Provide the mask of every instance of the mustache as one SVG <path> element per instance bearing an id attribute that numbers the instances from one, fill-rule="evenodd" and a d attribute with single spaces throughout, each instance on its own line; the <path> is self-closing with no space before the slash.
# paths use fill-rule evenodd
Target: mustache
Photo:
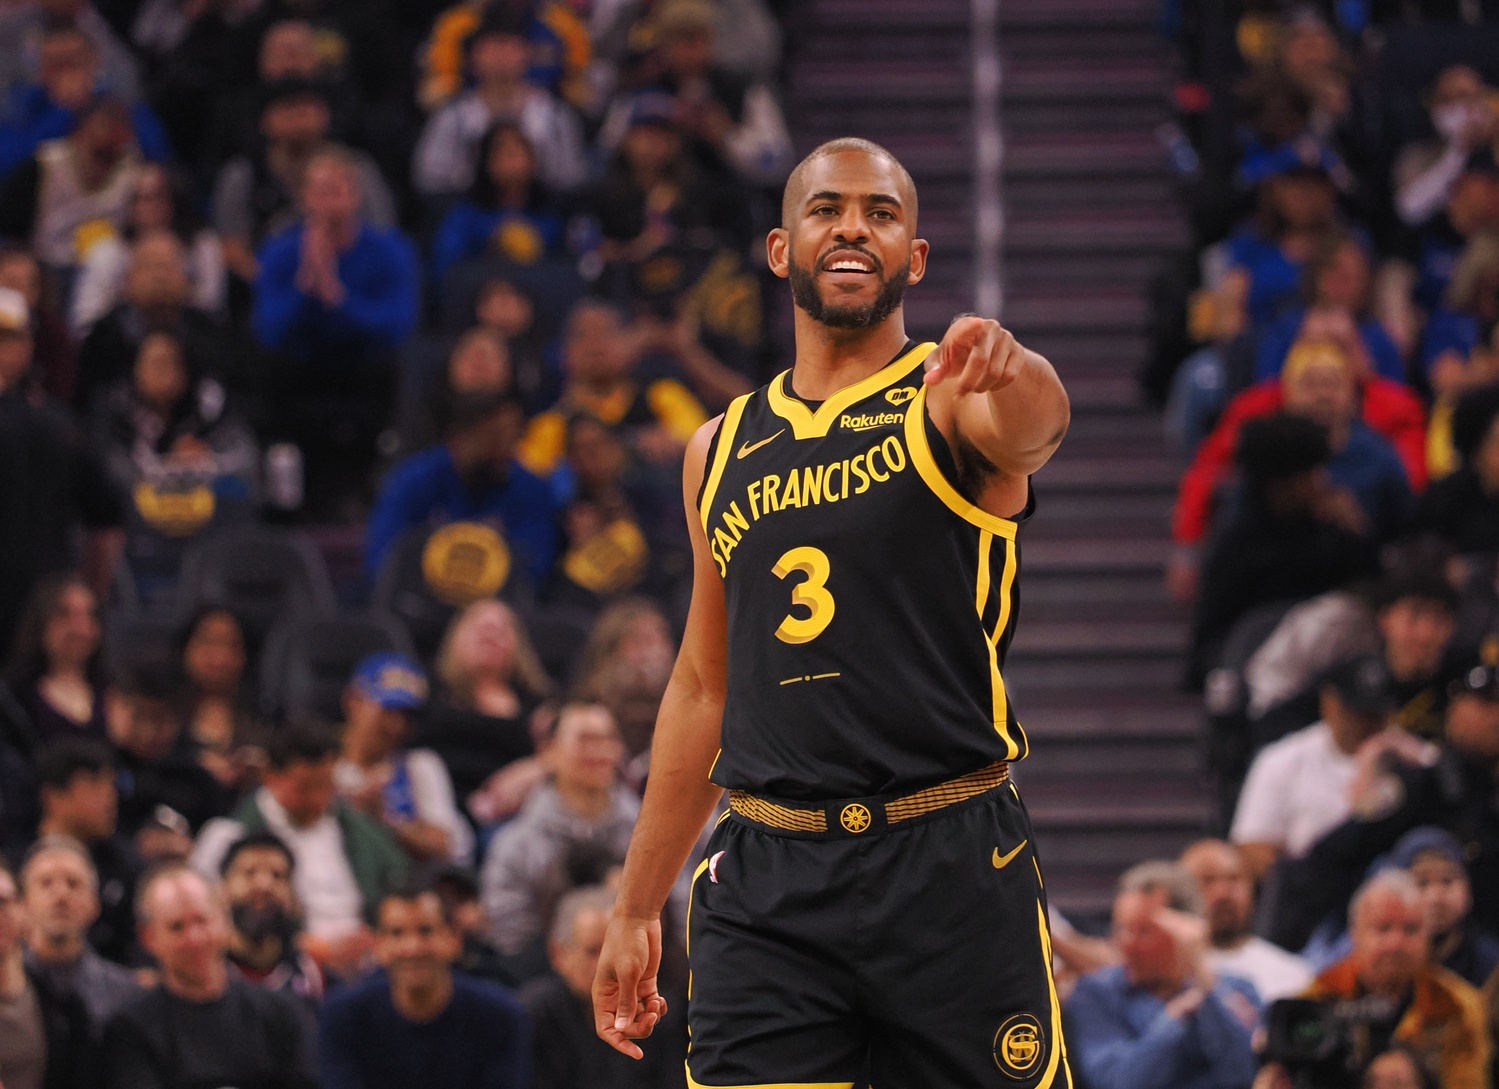
<path id="1" fill-rule="evenodd" d="M 842 244 L 828 252 L 818 259 L 814 271 L 825 271 L 827 266 L 842 255 L 857 254 L 870 261 L 876 274 L 883 275 L 884 269 L 883 264 L 877 256 L 868 250 L 856 244 Z"/>

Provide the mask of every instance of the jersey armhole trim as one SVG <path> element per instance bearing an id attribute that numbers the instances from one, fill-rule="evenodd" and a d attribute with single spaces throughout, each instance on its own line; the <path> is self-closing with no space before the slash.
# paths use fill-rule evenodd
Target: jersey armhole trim
<path id="1" fill-rule="evenodd" d="M 711 464 L 702 489 L 698 503 L 700 519 L 705 531 L 709 520 L 709 512 L 726 467 L 737 431 L 751 394 L 743 394 L 735 399 L 726 410 L 713 446 Z"/>
<path id="2" fill-rule="evenodd" d="M 1013 542 L 1016 538 L 1019 526 L 1016 521 L 995 515 L 973 504 L 961 495 L 942 472 L 936 462 L 926 435 L 925 427 L 927 388 L 924 384 L 911 402 L 905 418 L 906 443 L 914 466 L 930 490 L 952 511 L 969 523 Z"/>

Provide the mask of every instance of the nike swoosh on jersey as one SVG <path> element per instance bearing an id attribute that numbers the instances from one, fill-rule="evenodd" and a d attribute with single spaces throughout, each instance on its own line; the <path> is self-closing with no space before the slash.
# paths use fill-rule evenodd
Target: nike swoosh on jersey
<path id="1" fill-rule="evenodd" d="M 1001 855 L 997 847 L 994 849 L 991 861 L 995 869 L 1002 869 L 1010 863 L 1028 843 L 1028 839 L 1024 840 L 1011 851 L 1005 855 Z"/>
<path id="2" fill-rule="evenodd" d="M 784 432 L 785 428 L 783 428 L 765 439 L 752 443 L 746 443 L 742 445 L 737 452 L 736 459 L 743 459 L 751 453 L 760 448 L 768 444 Z"/>

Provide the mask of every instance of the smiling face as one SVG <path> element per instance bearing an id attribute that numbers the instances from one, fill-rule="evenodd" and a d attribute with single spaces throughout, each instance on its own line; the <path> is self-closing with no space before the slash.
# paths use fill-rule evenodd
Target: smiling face
<path id="1" fill-rule="evenodd" d="M 783 208 L 783 227 L 772 232 L 767 244 L 770 265 L 775 274 L 789 279 L 795 304 L 817 323 L 837 329 L 865 329 L 877 326 L 899 309 L 906 285 L 918 282 L 924 273 L 928 243 L 915 237 L 916 197 L 908 176 L 892 158 L 868 150 L 850 149 L 823 154 L 803 163 L 788 182 Z"/>

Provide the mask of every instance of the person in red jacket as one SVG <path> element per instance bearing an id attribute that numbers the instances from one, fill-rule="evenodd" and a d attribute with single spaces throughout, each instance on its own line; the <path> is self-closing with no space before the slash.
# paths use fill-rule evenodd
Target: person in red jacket
<path id="1" fill-rule="evenodd" d="M 1329 429 L 1336 460 L 1340 450 L 1374 445 L 1367 440 L 1382 436 L 1398 457 L 1410 492 L 1421 492 L 1427 483 L 1425 463 L 1426 411 L 1418 397 L 1402 384 L 1375 375 L 1355 373 L 1346 353 L 1335 342 L 1302 340 L 1293 346 L 1280 377 L 1253 385 L 1231 399 L 1214 431 L 1202 442 L 1182 479 L 1172 518 L 1173 554 L 1167 576 L 1174 596 L 1189 601 L 1196 593 L 1198 551 L 1212 523 L 1221 488 L 1230 477 L 1239 432 L 1245 421 L 1284 411 L 1313 418 Z M 1358 494 L 1366 513 L 1377 523 L 1385 521 L 1364 494 Z M 1342 372 L 1342 383 L 1333 377 L 1332 371 Z"/>

